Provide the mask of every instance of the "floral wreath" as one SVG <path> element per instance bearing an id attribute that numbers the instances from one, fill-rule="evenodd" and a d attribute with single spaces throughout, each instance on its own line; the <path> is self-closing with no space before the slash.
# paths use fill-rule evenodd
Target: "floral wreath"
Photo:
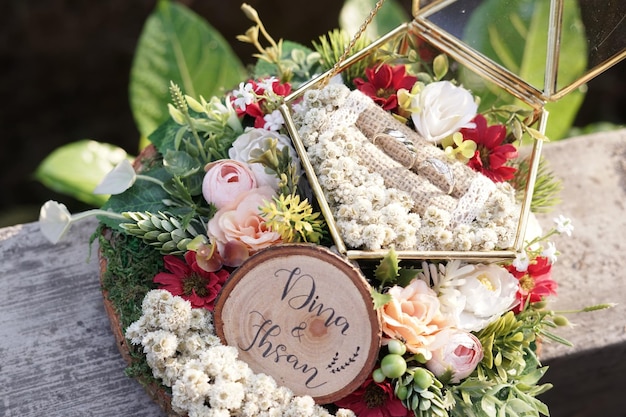
<path id="1" fill-rule="evenodd" d="M 243 8 L 256 25 L 239 38 L 258 47 L 261 60 L 271 63 L 275 73 L 245 81 L 223 97 L 190 97 L 171 84 L 170 119 L 150 136 L 154 154 L 135 163 L 124 160 L 102 182 L 94 192 L 113 195 L 103 209 L 74 215 L 62 204 L 50 200 L 41 208 L 40 225 L 45 237 L 56 243 L 73 222 L 88 215 L 98 214 L 102 226 L 97 235 L 109 268 L 103 284 L 120 310 L 134 361 L 129 374 L 154 381 L 171 394 L 171 406 L 176 413 L 192 416 L 451 416 L 548 415 L 548 407 L 535 397 L 551 387 L 538 382 L 546 371 L 537 357 L 538 342 L 547 340 L 568 343 L 551 330 L 569 323 L 565 317 L 546 308 L 546 298 L 556 295 L 557 286 L 550 273 L 559 253 L 549 238 L 556 234 L 572 234 L 571 220 L 558 215 L 554 228 L 542 234 L 532 216 L 523 247 L 514 260 L 489 263 L 472 263 L 459 260 L 404 261 L 395 249 L 450 250 L 489 250 L 511 247 L 510 215 L 519 211 L 519 194 L 524 188 L 529 162 L 517 153 L 525 133 L 536 139 L 542 135 L 530 126 L 532 111 L 507 106 L 479 110 L 477 98 L 448 73 L 455 64 L 412 35 L 410 54 L 375 53 L 331 79 L 324 88 L 308 90 L 292 108 L 294 121 L 344 240 L 350 248 L 388 250 L 375 266 L 364 272 L 372 288 L 372 307 L 380 312 L 383 340 L 374 371 L 358 389 L 333 404 L 317 405 L 310 396 L 298 396 L 266 374 L 256 374 L 238 356 L 236 347 L 223 345 L 214 332 L 213 311 L 218 294 L 234 270 L 255 253 L 275 245 L 302 242 L 333 248 L 326 222 L 316 205 L 279 107 L 295 87 L 336 64 L 336 50 L 349 50 L 348 38 L 331 33 L 316 46 L 316 53 L 304 48 L 305 60 L 286 59 L 278 44 L 265 31 L 255 11 L 245 4 Z M 454 169 L 429 162 L 435 187 L 439 183 L 437 204 L 421 201 L 411 187 L 395 188 L 358 153 L 380 141 L 414 158 L 423 149 L 438 151 Z M 456 222 L 445 206 L 459 177 L 452 173 L 457 166 L 488 190 L 481 209 L 475 211 L 469 222 Z M 337 118 L 335 111 L 348 108 L 349 100 L 373 106 L 402 131 L 386 130 L 370 142 L 358 142 L 351 122 L 336 126 L 354 115 L 353 109 Z M 560 185 L 543 166 L 533 197 L 533 211 L 544 211 L 553 204 Z M 259 29 L 274 48 L 260 47 Z"/>

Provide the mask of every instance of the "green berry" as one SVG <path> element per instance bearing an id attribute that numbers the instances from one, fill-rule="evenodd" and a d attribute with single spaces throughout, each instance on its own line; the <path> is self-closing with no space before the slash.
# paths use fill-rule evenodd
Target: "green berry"
<path id="1" fill-rule="evenodd" d="M 388 378 L 398 378 L 406 372 L 407 366 L 405 359 L 401 355 L 395 354 L 387 354 L 381 361 L 381 366 L 380 368 L 383 374 Z"/>
<path id="2" fill-rule="evenodd" d="M 386 378 L 386 377 L 382 371 L 381 368 L 376 368 L 372 373 L 372 378 L 375 382 L 380 383 L 382 383 Z"/>
<path id="3" fill-rule="evenodd" d="M 413 376 L 413 380 L 416 386 L 422 390 L 425 390 L 433 384 L 433 379 L 430 373 L 423 368 L 419 367 L 414 370 Z"/>
<path id="4" fill-rule="evenodd" d="M 564 316 L 558 315 L 553 318 L 554 325 L 555 324 L 558 326 L 569 326 L 570 324 L 569 320 Z"/>
<path id="5" fill-rule="evenodd" d="M 405 386 L 398 386 L 396 390 L 396 396 L 399 400 L 403 401 L 404 400 L 408 397 L 408 388 Z"/>
<path id="6" fill-rule="evenodd" d="M 387 346 L 389 353 L 394 354 L 402 355 L 406 352 L 406 348 L 405 344 L 401 342 L 402 341 L 395 339 L 393 339 L 388 342 Z"/>

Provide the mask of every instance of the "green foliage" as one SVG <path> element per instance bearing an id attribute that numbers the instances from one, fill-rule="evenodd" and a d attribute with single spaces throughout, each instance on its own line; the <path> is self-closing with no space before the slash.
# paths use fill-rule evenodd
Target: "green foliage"
<path id="1" fill-rule="evenodd" d="M 168 193 L 158 184 L 151 182 L 142 182 L 140 186 L 134 186 L 119 194 L 111 196 L 107 202 L 103 205 L 103 209 L 119 213 L 130 211 L 144 212 L 145 211 L 156 212 L 162 208 L 164 199 L 168 198 Z M 143 173 L 164 181 L 168 181 L 171 177 L 162 166 Z M 98 219 L 107 226 L 119 230 L 120 221 L 102 216 Z"/>
<path id="2" fill-rule="evenodd" d="M 289 81 L 293 88 L 297 88 L 302 84 L 310 80 L 313 76 L 322 72 L 319 53 L 307 47 L 291 41 L 286 40 L 282 42 L 281 65 L 288 71 L 291 76 Z M 258 60 L 254 68 L 254 78 L 263 78 L 277 73 L 277 65 L 263 60 Z"/>
<path id="3" fill-rule="evenodd" d="M 162 254 L 183 255 L 187 250 L 187 246 L 197 235 L 206 235 L 206 229 L 203 222 L 196 218 L 187 217 L 183 218 L 175 216 L 170 213 L 159 212 L 155 214 L 148 212 L 125 212 L 123 215 L 134 223 L 122 223 L 121 228 L 129 234 L 140 238 L 154 249 L 158 250 Z"/>
<path id="4" fill-rule="evenodd" d="M 411 18 L 405 11 L 397 1 L 387 0 L 383 5 L 365 31 L 366 36 L 370 39 L 376 39 L 406 22 Z M 366 19 L 370 11 L 373 10 L 377 2 L 376 0 L 346 0 L 340 13 L 339 20 L 339 27 L 350 34 L 355 34 Z"/>
<path id="5" fill-rule="evenodd" d="M 386 304 L 392 300 L 392 296 L 389 294 L 385 293 L 381 293 L 372 288 L 370 292 L 373 301 L 374 309 L 376 310 L 383 307 Z"/>
<path id="6" fill-rule="evenodd" d="M 139 131 L 143 136 L 147 136 L 168 119 L 167 106 L 169 99 L 168 87 L 171 81 L 181 86 L 187 94 L 197 97 L 201 95 L 208 97 L 222 94 L 225 88 L 232 88 L 246 76 L 243 66 L 221 35 L 204 20 L 182 5 L 161 0 L 156 9 L 147 20 L 139 40 L 132 67 L 129 91 L 131 106 Z"/>
<path id="7" fill-rule="evenodd" d="M 91 140 L 82 140 L 59 147 L 46 157 L 38 167 L 35 173 L 35 178 L 54 191 L 68 195 L 79 200 L 95 206 L 100 206 L 107 200 L 108 196 L 92 194 L 94 189 L 106 174 L 114 168 L 122 159 L 127 158 L 126 151 L 116 146 Z"/>
<path id="8" fill-rule="evenodd" d="M 561 201 L 559 195 L 563 187 L 562 181 L 553 174 L 549 169 L 548 163 L 545 159 L 541 158 L 539 162 L 538 170 L 531 203 L 531 211 L 534 213 L 545 213 L 549 211 Z M 528 157 L 517 161 L 516 165 L 517 169 L 512 184 L 516 189 L 516 194 L 520 203 L 524 195 L 524 191 L 526 187 L 530 166 L 530 161 Z"/>
<path id="9" fill-rule="evenodd" d="M 399 274 L 399 261 L 397 253 L 392 247 L 387 253 L 381 260 L 379 264 L 376 268 L 374 272 L 375 277 L 381 284 L 381 288 L 388 284 L 392 284 L 396 282 Z"/>
<path id="10" fill-rule="evenodd" d="M 313 46 L 320 55 L 324 71 L 330 70 L 342 57 L 346 49 L 350 43 L 350 37 L 347 32 L 343 30 L 336 29 L 329 32 L 324 36 L 320 36 L 317 42 L 313 41 Z M 358 77 L 362 77 L 365 72 L 365 69 L 372 66 L 375 60 L 375 53 L 353 64 L 342 72 L 342 76 L 345 83 L 349 86 L 353 86 L 353 80 Z M 368 46 L 371 43 L 367 37 L 360 37 L 350 50 L 349 56 Z"/>
<path id="11" fill-rule="evenodd" d="M 414 412 L 415 417 L 448 417 L 447 406 L 443 389 L 443 384 L 429 371 L 424 368 L 419 368 L 421 373 L 426 373 L 432 378 L 432 383 L 426 387 L 421 387 L 419 383 L 414 380 L 413 374 L 409 372 L 395 381 L 394 388 L 396 395 L 398 395 L 398 391 L 406 389 L 406 396 L 402 401 L 403 405 L 408 409 Z M 399 397 L 405 397 L 404 394 Z"/>
<path id="12" fill-rule="evenodd" d="M 539 0 L 525 0 L 514 5 L 498 0 L 486 0 L 474 11 L 467 25 L 463 38 L 469 44 L 539 89 L 543 89 L 547 49 L 548 25 L 550 2 Z M 586 42 L 579 10 L 576 6 L 564 9 L 563 19 L 564 37 L 568 42 L 561 42 L 560 46 L 559 85 L 567 85 L 582 75 L 586 67 L 585 59 L 572 59 L 581 55 L 580 51 L 586 50 Z M 551 139 L 560 139 L 566 135 L 581 104 L 585 94 L 580 91 L 574 91 L 556 103 L 549 103 L 546 107 L 551 115 L 546 134 Z M 464 85 L 471 86 L 474 93 L 481 96 L 483 109 L 495 104 L 514 104 L 514 97 L 507 95 L 502 95 L 491 87 L 477 80 L 477 76 L 464 70 L 461 74 L 461 80 Z"/>
<path id="13" fill-rule="evenodd" d="M 484 357 L 473 374 L 458 385 L 451 385 L 447 388 L 454 399 L 453 414 L 481 417 L 518 416 L 530 416 L 549 415 L 547 406 L 535 397 L 551 388 L 550 384 L 537 384 L 547 370 L 547 367 L 542 367 L 535 353 L 535 339 L 537 334 L 554 336 L 546 328 L 556 327 L 552 319 L 553 312 L 540 310 L 530 306 L 516 316 L 513 312 L 508 312 L 476 334 L 483 347 Z M 559 338 L 561 342 L 566 342 Z"/>

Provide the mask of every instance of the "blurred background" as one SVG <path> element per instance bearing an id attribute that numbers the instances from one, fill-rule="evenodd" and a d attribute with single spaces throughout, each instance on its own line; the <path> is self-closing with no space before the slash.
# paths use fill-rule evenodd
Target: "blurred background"
<path id="1" fill-rule="evenodd" d="M 92 139 L 121 146 L 130 154 L 136 155 L 139 135 L 131 114 L 128 97 L 129 73 L 137 41 L 146 18 L 155 7 L 156 0 L 106 0 L 98 2 L 83 0 L 6 0 L 0 14 L 0 218 L 0 227 L 37 220 L 39 208 L 48 198 L 63 201 L 72 212 L 86 208 L 80 203 L 54 193 L 35 180 L 33 174 L 39 164 L 48 154 L 61 145 L 83 139 Z M 321 0 L 305 2 L 289 0 L 250 0 L 275 38 L 285 38 L 306 44 L 338 25 L 338 16 L 343 2 L 335 0 Z M 575 122 L 571 135 L 583 134 L 591 129 L 611 129 L 626 125 L 626 63 L 624 61 L 588 83 L 585 100 Z M 244 32 L 251 25 L 240 10 L 240 1 L 188 0 L 182 2 L 204 18 L 224 36 L 244 63 L 252 62 L 253 47 L 236 41 L 235 36 Z M 403 2 L 409 11 L 410 0 Z"/>

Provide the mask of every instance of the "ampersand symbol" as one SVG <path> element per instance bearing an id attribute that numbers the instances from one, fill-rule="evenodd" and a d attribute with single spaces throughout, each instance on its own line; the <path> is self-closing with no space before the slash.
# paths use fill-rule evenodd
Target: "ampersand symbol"
<path id="1" fill-rule="evenodd" d="M 291 332 L 291 336 L 296 337 L 301 343 L 301 338 L 303 335 L 304 330 L 307 328 L 307 324 L 305 322 L 301 322 L 299 326 L 294 327 Z"/>

